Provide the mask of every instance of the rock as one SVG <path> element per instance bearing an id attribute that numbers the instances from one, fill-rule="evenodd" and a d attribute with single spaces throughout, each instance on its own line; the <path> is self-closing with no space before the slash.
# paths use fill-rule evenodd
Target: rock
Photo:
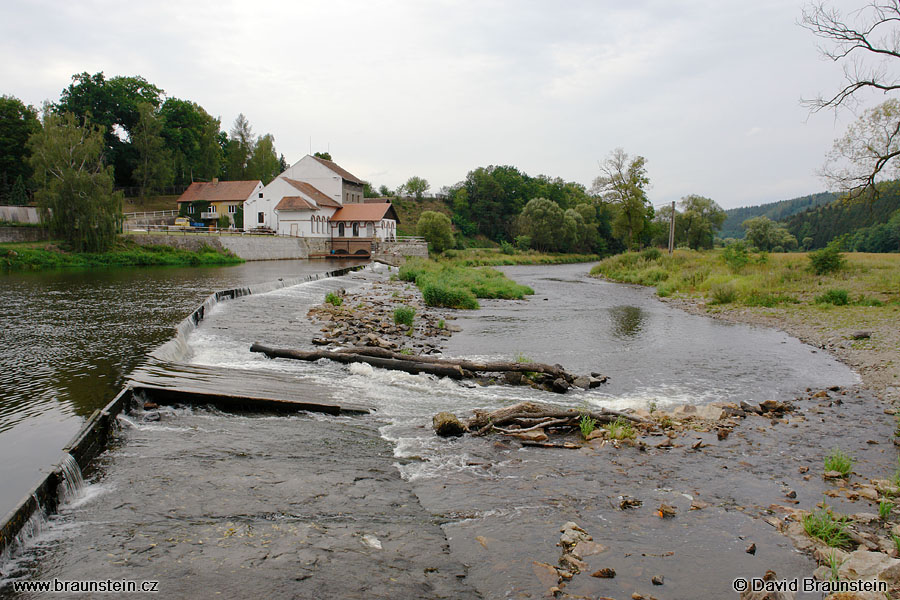
<path id="1" fill-rule="evenodd" d="M 143 408 L 145 410 L 154 410 L 159 408 L 159 404 L 149 401 L 144 403 Z"/>
<path id="2" fill-rule="evenodd" d="M 604 438 L 606 434 L 606 430 L 601 428 L 597 428 L 592 431 L 584 440 L 588 441 L 599 438 Z"/>
<path id="3" fill-rule="evenodd" d="M 823 600 L 882 600 L 886 597 L 882 594 L 874 592 L 836 592 L 828 596 Z M 825 574 L 826 580 L 829 574 Z"/>
<path id="4" fill-rule="evenodd" d="M 544 442 L 549 440 L 549 438 L 545 432 L 541 429 L 537 429 L 528 431 L 525 432 L 512 434 L 515 438 L 527 441 L 538 442 Z"/>
<path id="5" fill-rule="evenodd" d="M 592 537 L 589 535 L 575 523 L 569 522 L 564 525 L 559 543 L 564 549 L 568 549 L 577 545 L 578 543 L 592 541 Z"/>
<path id="6" fill-rule="evenodd" d="M 756 547 L 755 543 L 751 543 L 746 549 L 745 552 L 752 555 L 755 555 L 756 551 Z"/>
<path id="7" fill-rule="evenodd" d="M 433 417 L 433 428 L 436 434 L 443 437 L 460 436 L 466 431 L 465 427 L 453 413 L 447 412 L 440 412 Z"/>
<path id="8" fill-rule="evenodd" d="M 592 573 L 592 577 L 603 578 L 614 578 L 616 575 L 616 571 L 612 568 L 602 568 Z"/>
<path id="9" fill-rule="evenodd" d="M 760 408 L 763 412 L 782 413 L 790 410 L 790 406 L 785 403 L 774 400 L 767 400 L 759 404 Z"/>
<path id="10" fill-rule="evenodd" d="M 829 396 L 826 390 L 821 390 L 817 392 L 811 397 L 816 398 L 828 398 Z"/>
<path id="11" fill-rule="evenodd" d="M 659 506 L 657 515 L 663 518 L 670 518 L 675 516 L 677 512 L 676 508 L 662 502 Z"/>
<path id="12" fill-rule="evenodd" d="M 596 376 L 592 375 L 589 379 L 589 383 L 588 388 L 593 389 L 603 384 L 607 383 L 608 379 L 608 376 Z"/>
<path id="13" fill-rule="evenodd" d="M 658 448 L 673 448 L 673 440 L 668 437 L 664 437 L 661 441 L 654 445 Z"/>
<path id="14" fill-rule="evenodd" d="M 565 393 L 569 390 L 569 385 L 567 381 L 561 377 L 553 380 L 550 386 L 550 391 L 557 393 Z"/>
<path id="15" fill-rule="evenodd" d="M 856 513 L 850 516 L 851 520 L 860 523 L 867 524 L 881 520 L 877 514 L 861 512 L 862 513 Z"/>
<path id="16" fill-rule="evenodd" d="M 590 383 L 590 377 L 586 376 L 579 376 L 574 379 L 573 384 L 576 387 L 583 389 L 589 389 Z"/>
<path id="17" fill-rule="evenodd" d="M 752 405 L 745 401 L 740 401 L 740 408 L 746 412 L 757 414 L 761 414 L 762 410 L 757 406 Z"/>
<path id="18" fill-rule="evenodd" d="M 857 492 L 859 496 L 873 502 L 877 502 L 879 499 L 879 494 L 875 487 L 867 485 L 862 485 L 864 486 L 860 486 Z"/>
<path id="19" fill-rule="evenodd" d="M 727 439 L 730 433 L 731 433 L 731 429 L 725 428 L 720 426 L 717 430 L 717 439 L 720 441 Z"/>
<path id="20" fill-rule="evenodd" d="M 851 333 L 850 337 L 854 340 L 867 339 L 871 338 L 872 332 L 863 330 L 855 331 Z"/>
<path id="21" fill-rule="evenodd" d="M 830 471 L 825 471 L 823 475 L 825 479 L 834 479 L 841 478 L 843 477 L 842 473 L 832 470 L 828 470 Z"/>
<path id="22" fill-rule="evenodd" d="M 894 485 L 892 481 L 883 479 L 874 479 L 870 481 L 881 494 L 894 497 L 900 495 L 900 488 Z"/>
<path id="23" fill-rule="evenodd" d="M 523 383 L 524 376 L 521 372 L 511 371 L 507 371 L 504 375 L 504 380 L 507 384 L 514 385 L 522 385 Z"/>
<path id="24" fill-rule="evenodd" d="M 556 567 L 543 562 L 533 561 L 532 565 L 533 571 L 543 587 L 548 588 L 555 586 L 559 583 L 559 573 Z"/>
<path id="25" fill-rule="evenodd" d="M 582 541 L 575 544 L 570 551 L 571 554 L 577 558 L 582 559 L 586 557 L 595 555 L 606 551 L 607 547 L 601 544 L 591 541 Z"/>
<path id="26" fill-rule="evenodd" d="M 692 451 L 693 450 L 698 450 L 703 447 L 705 446 L 702 439 L 697 439 L 691 446 Z"/>
<path id="27" fill-rule="evenodd" d="M 319 338 L 314 338 L 311 340 L 313 345 L 318 345 L 322 346 L 327 345 L 331 342 L 329 340 L 324 338 L 318 337 Z"/>
<path id="28" fill-rule="evenodd" d="M 161 420 L 160 412 L 156 411 L 151 411 L 144 414 L 141 421 L 150 422 L 157 422 Z"/>
<path id="29" fill-rule="evenodd" d="M 886 582 L 890 585 L 900 583 L 900 559 L 891 558 L 884 554 L 865 550 L 858 550 L 851 553 L 847 559 L 839 568 L 839 576 L 845 580 L 878 579 Z"/>
<path id="30" fill-rule="evenodd" d="M 654 586 L 655 585 L 660 586 L 664 584 L 664 576 L 660 575 L 656 575 L 651 578 L 651 581 Z"/>
<path id="31" fill-rule="evenodd" d="M 787 491 L 785 495 L 787 498 L 794 499 L 798 496 L 795 490 L 792 489 Z"/>
<path id="32" fill-rule="evenodd" d="M 627 496 L 619 496 L 619 508 L 623 510 L 633 508 L 639 507 L 642 505 L 642 501 L 638 499 Z"/>
<path id="33" fill-rule="evenodd" d="M 564 553 L 560 559 L 560 565 L 564 567 L 569 571 L 575 574 L 577 574 L 588 569 L 588 565 L 584 562 L 569 553 Z"/>

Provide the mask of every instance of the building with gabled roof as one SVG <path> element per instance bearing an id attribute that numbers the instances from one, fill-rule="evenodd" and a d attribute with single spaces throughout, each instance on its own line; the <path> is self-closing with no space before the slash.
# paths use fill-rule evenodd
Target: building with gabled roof
<path id="1" fill-rule="evenodd" d="M 263 188 L 261 180 L 221 181 L 214 179 L 210 182 L 193 182 L 177 200 L 180 214 L 185 214 L 194 221 L 212 224 L 223 214 L 228 216 L 232 224 L 234 224 L 234 215 L 244 204 L 249 199 L 259 194 Z"/>

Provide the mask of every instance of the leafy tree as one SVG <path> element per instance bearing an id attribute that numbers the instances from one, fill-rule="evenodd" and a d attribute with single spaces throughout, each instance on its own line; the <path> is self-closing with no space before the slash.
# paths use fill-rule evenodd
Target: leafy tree
<path id="1" fill-rule="evenodd" d="M 391 197 L 395 194 L 390 190 L 390 188 L 385 185 L 382 184 L 378 189 L 378 193 L 379 193 L 381 197 Z"/>
<path id="2" fill-rule="evenodd" d="M 364 181 L 363 184 L 363 198 L 375 198 L 379 197 L 378 192 L 370 182 Z"/>
<path id="3" fill-rule="evenodd" d="M 107 80 L 102 72 L 91 75 L 84 72 L 72 76 L 72 83 L 63 91 L 55 110 L 60 114 L 70 112 L 81 120 L 88 118 L 93 124 L 102 128 L 106 147 L 104 153 L 106 163 L 114 166 L 117 185 L 126 186 L 133 184 L 132 174 L 137 162 L 136 154 L 129 141 L 140 118 L 139 105 L 149 102 L 154 108 L 159 107 L 164 91 L 140 76 L 117 76 Z"/>
<path id="4" fill-rule="evenodd" d="M 28 197 L 26 187 L 25 187 L 22 175 L 20 173 L 17 177 L 9 193 L 8 200 L 9 205 L 20 206 L 28 204 Z"/>
<path id="5" fill-rule="evenodd" d="M 138 160 L 133 176 L 140 188 L 140 196 L 145 198 L 151 190 L 158 189 L 170 183 L 172 178 L 171 152 L 165 147 L 165 141 L 162 135 L 163 124 L 152 104 L 143 102 L 139 107 L 140 117 L 132 136 L 132 144 L 137 152 Z"/>
<path id="6" fill-rule="evenodd" d="M 185 100 L 169 97 L 158 112 L 163 124 L 161 133 L 172 156 L 172 167 L 175 184 L 188 184 L 195 180 L 209 180 L 219 175 L 222 167 L 223 152 L 220 137 L 220 121 L 212 117 L 198 104 Z"/>
<path id="7" fill-rule="evenodd" d="M 76 251 L 103 251 L 111 246 L 120 228 L 122 219 L 122 195 L 113 191 L 114 174 L 112 167 L 103 164 L 104 138 L 102 128 L 87 124 L 79 125 L 75 115 L 68 113 L 63 115 L 45 114 L 43 129 L 33 134 L 28 142 L 37 190 L 36 196 L 43 221 L 53 236 L 67 240 Z"/>
<path id="8" fill-rule="evenodd" d="M 252 152 L 248 160 L 246 170 L 246 178 L 252 180 L 260 179 L 265 186 L 281 173 L 281 166 L 274 147 L 274 137 L 270 134 L 266 134 L 258 139 L 254 145 Z"/>
<path id="9" fill-rule="evenodd" d="M 689 247 L 696 250 L 703 248 L 709 249 L 713 247 L 714 234 L 722 225 L 726 218 L 725 211 L 714 201 L 706 197 L 695 195 L 688 195 L 681 199 L 680 204 L 682 211 L 676 223 L 676 227 L 681 230 Z"/>
<path id="10" fill-rule="evenodd" d="M 250 158 L 255 148 L 256 142 L 251 126 L 244 115 L 240 113 L 233 124 L 225 151 L 225 178 L 229 180 L 247 180 L 247 169 Z"/>
<path id="11" fill-rule="evenodd" d="M 638 155 L 633 160 L 620 148 L 616 148 L 601 166 L 601 175 L 594 180 L 592 191 L 600 196 L 607 202 L 617 207 L 618 213 L 613 223 L 614 230 L 623 240 L 626 246 L 630 248 L 638 241 L 648 221 L 648 209 L 652 209 L 646 194 L 646 188 L 650 185 L 646 169 L 646 159 Z"/>
<path id="12" fill-rule="evenodd" d="M 320 159 L 332 161 L 332 155 L 328 152 L 314 152 L 313 156 Z"/>
<path id="13" fill-rule="evenodd" d="M 430 185 L 427 180 L 417 176 L 411 176 L 403 186 L 407 193 L 413 195 L 417 200 L 421 199 L 430 187 Z"/>
<path id="14" fill-rule="evenodd" d="M 762 251 L 770 251 L 775 247 L 780 246 L 784 249 L 796 249 L 798 245 L 796 238 L 792 235 L 781 225 L 772 221 L 764 216 L 760 216 L 744 221 L 743 226 L 746 230 L 746 239 L 754 246 Z"/>
<path id="15" fill-rule="evenodd" d="M 520 216 L 520 229 L 523 233 L 531 238 L 531 243 L 534 248 L 541 251 L 556 250 L 563 241 L 563 234 L 565 226 L 565 212 L 554 202 L 545 198 L 534 198 L 527 203 Z M 570 242 L 572 237 L 571 233 L 568 237 Z"/>
<path id="16" fill-rule="evenodd" d="M 30 179 L 32 171 L 28 161 L 27 141 L 30 136 L 41 128 L 35 109 L 12 96 L 2 95 L 0 99 L 0 178 L 8 186 L 21 178 L 24 183 Z M 6 189 L 1 191 L 6 195 L 10 190 Z M 0 203 L 4 198 L 0 197 Z"/>
<path id="17" fill-rule="evenodd" d="M 873 91 L 885 94 L 900 91 L 900 81 L 893 74 L 897 66 L 896 59 L 900 58 L 900 4 L 886 0 L 873 0 L 846 16 L 823 2 L 808 6 L 803 12 L 801 24 L 827 43 L 819 48 L 827 59 L 844 64 L 845 81 L 837 92 L 805 101 L 811 110 L 856 108 L 862 96 Z M 885 170 L 896 170 L 900 149 L 893 140 L 900 131 L 900 111 L 895 101 L 889 101 L 867 112 L 837 141 L 823 173 L 828 181 L 837 186 L 852 199 L 862 198 L 867 193 L 878 194 L 876 182 Z"/>
<path id="18" fill-rule="evenodd" d="M 436 252 L 440 253 L 454 245 L 454 238 L 451 225 L 451 221 L 449 217 L 442 213 L 434 211 L 424 211 L 421 215 L 417 224 L 417 231 L 418 235 L 424 237 L 432 249 Z"/>

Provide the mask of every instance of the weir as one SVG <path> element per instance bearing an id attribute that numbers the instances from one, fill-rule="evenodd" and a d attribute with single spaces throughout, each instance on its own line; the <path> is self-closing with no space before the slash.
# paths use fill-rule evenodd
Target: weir
<path id="1" fill-rule="evenodd" d="M 298 398 L 298 391 L 290 378 L 262 377 L 211 368 L 193 367 L 180 363 L 189 359 L 190 353 L 186 338 L 220 302 L 254 294 L 259 294 L 308 282 L 345 275 L 360 268 L 356 266 L 294 278 L 286 278 L 255 285 L 215 292 L 176 326 L 173 338 L 152 352 L 146 364 L 136 369 L 123 390 L 101 410 L 94 411 L 71 441 L 63 448 L 60 460 L 42 477 L 19 503 L 0 520 L 0 561 L 5 562 L 16 548 L 21 546 L 37 532 L 46 521 L 46 515 L 57 511 L 60 504 L 71 500 L 83 486 L 82 473 L 100 453 L 104 451 L 119 414 L 138 400 L 147 400 L 160 404 L 209 404 L 228 411 L 255 410 L 286 412 L 311 411 L 332 414 L 358 414 L 368 412 L 364 406 L 323 403 Z M 228 392 L 222 392 L 223 377 L 230 382 Z"/>

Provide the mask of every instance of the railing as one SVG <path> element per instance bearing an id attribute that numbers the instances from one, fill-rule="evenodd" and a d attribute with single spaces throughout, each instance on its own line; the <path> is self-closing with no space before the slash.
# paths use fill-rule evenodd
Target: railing
<path id="1" fill-rule="evenodd" d="M 126 223 L 124 229 L 123 233 L 144 233 L 158 235 L 182 235 L 186 236 L 193 235 L 204 235 L 208 236 L 219 235 L 253 236 L 282 237 L 291 237 L 281 235 L 271 231 L 261 230 L 245 229 L 219 228 L 215 226 L 203 227 L 186 227 L 166 225 L 141 225 L 133 223 Z"/>
<path id="2" fill-rule="evenodd" d="M 134 212 L 124 214 L 125 220 L 134 220 L 144 218 L 159 218 L 164 217 L 177 216 L 179 212 L 178 210 L 164 210 L 162 211 Z"/>
<path id="3" fill-rule="evenodd" d="M 201 212 L 200 217 L 202 219 L 218 219 L 220 215 L 216 212 Z"/>
<path id="4" fill-rule="evenodd" d="M 395 236 L 395 240 L 399 242 L 407 242 L 420 241 L 424 242 L 425 238 L 421 236 Z"/>

